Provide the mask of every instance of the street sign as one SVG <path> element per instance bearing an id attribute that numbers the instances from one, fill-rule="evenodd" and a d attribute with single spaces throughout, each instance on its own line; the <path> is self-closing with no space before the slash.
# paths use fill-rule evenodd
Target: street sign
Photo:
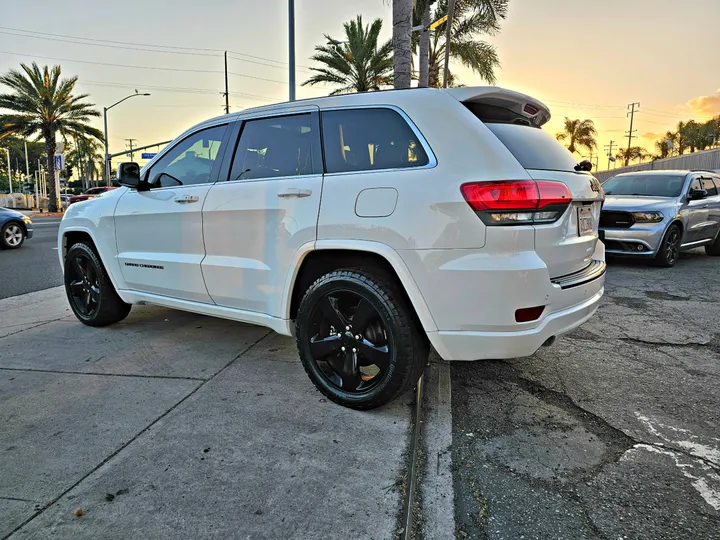
<path id="1" fill-rule="evenodd" d="M 141 155 L 142 159 L 144 159 L 148 160 L 154 158 L 156 155 L 156 153 L 142 153 Z"/>
<path id="2" fill-rule="evenodd" d="M 54 169 L 57 171 L 64 169 L 64 155 L 62 154 L 55 154 L 54 157 Z"/>
<path id="3" fill-rule="evenodd" d="M 429 30 L 433 30 L 439 26 L 447 21 L 448 16 L 446 15 L 429 25 Z"/>

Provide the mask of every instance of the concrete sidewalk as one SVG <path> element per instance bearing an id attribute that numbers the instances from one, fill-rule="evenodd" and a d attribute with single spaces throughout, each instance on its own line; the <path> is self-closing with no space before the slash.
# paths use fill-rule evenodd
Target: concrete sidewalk
<path id="1" fill-rule="evenodd" d="M 397 532 L 405 451 L 408 444 L 411 395 L 405 396 L 384 409 L 359 413 L 328 402 L 313 388 L 298 360 L 293 341 L 257 327 L 159 308 L 135 306 L 125 322 L 101 330 L 82 326 L 70 313 L 61 287 L 0 301 L 0 538 L 361 538 L 390 539 Z M 85 515 L 76 518 L 74 512 L 81 507 Z"/>

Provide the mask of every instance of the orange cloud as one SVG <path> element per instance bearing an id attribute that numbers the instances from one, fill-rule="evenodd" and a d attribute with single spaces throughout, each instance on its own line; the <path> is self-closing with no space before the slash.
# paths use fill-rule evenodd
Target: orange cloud
<path id="1" fill-rule="evenodd" d="M 641 135 L 641 139 L 642 138 L 649 140 L 656 140 L 663 139 L 665 136 L 665 132 L 646 132 Z"/>
<path id="2" fill-rule="evenodd" d="M 711 117 L 720 114 L 720 88 L 715 94 L 708 96 L 700 96 L 687 102 L 687 105 L 695 115 L 705 117 Z"/>

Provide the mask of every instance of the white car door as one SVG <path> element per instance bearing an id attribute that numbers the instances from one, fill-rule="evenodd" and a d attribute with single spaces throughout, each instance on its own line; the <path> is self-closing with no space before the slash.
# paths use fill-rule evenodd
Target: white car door
<path id="1" fill-rule="evenodd" d="M 126 283 L 131 290 L 199 302 L 212 303 L 202 278 L 201 263 L 205 255 L 202 228 L 202 208 L 208 192 L 216 179 L 231 129 L 224 123 L 201 129 L 191 133 L 167 149 L 145 174 L 150 189 L 142 190 L 129 189 L 120 199 L 114 214 L 119 264 Z"/>
<path id="2" fill-rule="evenodd" d="M 203 211 L 204 233 L 206 255 L 202 267 L 208 293 L 218 305 L 285 318 L 282 309 L 286 277 L 291 270 L 295 254 L 302 245 L 316 240 L 316 229 L 323 181 L 318 112 L 317 108 L 304 107 L 282 114 L 244 119 L 227 180 L 217 182 L 209 191 Z"/>

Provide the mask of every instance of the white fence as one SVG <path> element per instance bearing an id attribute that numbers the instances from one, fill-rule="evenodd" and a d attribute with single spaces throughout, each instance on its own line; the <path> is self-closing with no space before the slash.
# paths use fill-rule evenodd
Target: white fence
<path id="1" fill-rule="evenodd" d="M 598 171 L 593 174 L 602 182 L 613 176 L 625 172 L 629 172 L 647 170 L 707 170 L 720 171 L 720 148 L 686 154 L 685 155 L 653 161 L 605 171 Z"/>

